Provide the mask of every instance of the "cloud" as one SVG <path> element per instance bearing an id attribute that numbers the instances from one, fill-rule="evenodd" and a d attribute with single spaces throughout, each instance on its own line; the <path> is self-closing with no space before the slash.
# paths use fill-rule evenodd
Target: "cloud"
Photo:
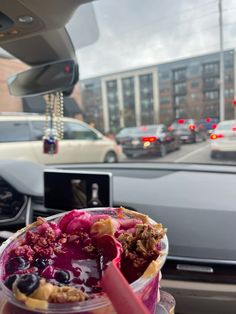
<path id="1" fill-rule="evenodd" d="M 219 50 L 218 7 L 217 1 L 213 0 L 209 1 L 203 0 L 199 1 L 193 0 L 168 0 L 164 1 L 158 0 L 98 0 L 94 5 L 100 32 L 100 37 L 98 41 L 92 45 L 78 50 L 77 53 L 81 71 L 82 78 L 120 71 L 142 66 L 169 61 L 215 51 Z M 233 9 L 229 10 L 233 5 L 233 0 L 226 0 L 224 3 L 224 22 L 225 48 L 232 48 L 235 44 L 234 36 L 236 27 Z M 227 25 L 230 21 L 231 25 Z"/>

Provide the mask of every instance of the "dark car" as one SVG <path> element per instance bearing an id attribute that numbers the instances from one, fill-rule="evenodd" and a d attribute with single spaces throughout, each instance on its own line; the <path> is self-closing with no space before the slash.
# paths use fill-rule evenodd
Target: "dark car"
<path id="1" fill-rule="evenodd" d="M 167 152 L 176 150 L 180 148 L 181 142 L 179 137 L 174 130 L 168 130 L 166 126 L 162 124 L 158 125 L 151 125 L 139 127 L 126 128 L 122 130 L 117 134 L 116 139 L 117 143 L 121 145 L 124 153 L 127 157 L 132 157 L 136 156 L 149 154 L 150 155 L 160 155 L 161 157 L 165 156 Z"/>
<path id="2" fill-rule="evenodd" d="M 173 122 L 169 128 L 170 130 L 174 130 L 178 134 L 180 138 L 183 143 L 195 143 L 199 141 L 205 141 L 208 137 L 208 132 L 205 126 L 202 124 L 193 119 L 180 119 L 177 121 Z"/>
<path id="3" fill-rule="evenodd" d="M 219 122 L 219 118 L 213 117 L 214 118 L 207 117 L 209 118 L 201 119 L 200 118 L 199 123 L 203 125 L 204 125 L 208 132 L 208 134 L 211 134 L 213 130 L 215 130 L 217 126 L 217 125 Z"/>

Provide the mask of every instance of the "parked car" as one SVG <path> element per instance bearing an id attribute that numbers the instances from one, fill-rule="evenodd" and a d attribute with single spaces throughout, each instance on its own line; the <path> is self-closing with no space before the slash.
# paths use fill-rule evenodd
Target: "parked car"
<path id="1" fill-rule="evenodd" d="M 210 137 L 211 141 L 211 158 L 215 158 L 228 154 L 232 154 L 236 155 L 236 120 L 227 120 L 229 121 L 224 121 L 219 123 L 216 128 L 212 133 Z"/>
<path id="2" fill-rule="evenodd" d="M 131 157 L 142 155 L 154 155 L 158 154 L 162 157 L 166 155 L 166 153 L 179 149 L 181 145 L 180 139 L 178 135 L 173 131 L 168 130 L 166 126 L 162 124 L 158 125 L 150 125 L 139 127 L 126 128 L 122 130 L 117 134 L 116 139 L 118 143 L 122 146 L 123 152 L 127 157 Z"/>
<path id="3" fill-rule="evenodd" d="M 39 163 L 46 164 L 71 163 L 84 162 L 118 162 L 119 149 L 115 142 L 102 135 L 99 131 L 91 127 L 87 124 L 78 120 L 70 118 L 64 118 L 64 139 L 59 142 L 59 153 L 53 156 L 43 153 L 43 146 L 42 139 L 44 135 L 45 121 L 45 117 L 35 114 L 22 114 L 19 113 L 15 114 L 0 115 L 0 159 L 3 160 L 15 159 L 20 160 L 28 160 Z"/>
<path id="4" fill-rule="evenodd" d="M 175 130 L 178 135 L 183 143 L 195 143 L 199 141 L 204 141 L 207 139 L 208 135 L 207 136 L 208 133 L 206 127 L 202 124 L 193 119 L 180 119 L 177 121 L 173 122 L 169 128 L 171 130 Z"/>

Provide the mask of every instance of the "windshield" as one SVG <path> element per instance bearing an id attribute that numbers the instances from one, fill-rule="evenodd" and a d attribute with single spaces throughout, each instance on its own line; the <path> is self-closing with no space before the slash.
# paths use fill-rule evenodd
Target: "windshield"
<path id="1" fill-rule="evenodd" d="M 154 134 L 162 128 L 159 126 L 142 126 L 144 127 L 139 127 L 134 129 L 134 133 L 139 134 L 139 133 L 144 134 L 148 134 L 152 133 Z"/>
<path id="2" fill-rule="evenodd" d="M 231 130 L 235 125 L 236 110 L 235 101 L 235 11 L 234 0 L 225 0 L 220 10 L 217 1 L 169 0 L 165 1 L 155 0 L 142 1 L 138 0 L 100 0 L 92 3 L 88 11 L 78 8 L 67 28 L 75 48 L 79 66 L 79 80 L 70 97 L 64 97 L 64 110 L 60 109 L 60 118 L 56 114 L 50 125 L 47 107 L 47 98 L 42 96 L 17 98 L 10 96 L 6 83 L 8 77 L 29 67 L 22 62 L 2 53 L 0 57 L 1 76 L 0 85 L 1 104 L 0 129 L 2 150 L 1 159 L 27 159 L 44 164 L 58 164 L 101 162 L 175 162 L 217 164 L 236 164 L 236 139 L 232 136 L 230 141 L 223 137 L 212 137 L 213 133 L 219 130 Z M 52 134 L 55 155 L 48 153 L 45 142 Z M 82 15 L 94 17 L 92 23 L 88 17 L 81 21 L 79 9 Z M 82 28 L 81 23 L 86 31 L 78 32 L 77 27 Z M 133 139 L 127 139 L 131 134 Z M 221 16 L 222 23 L 218 24 Z"/>

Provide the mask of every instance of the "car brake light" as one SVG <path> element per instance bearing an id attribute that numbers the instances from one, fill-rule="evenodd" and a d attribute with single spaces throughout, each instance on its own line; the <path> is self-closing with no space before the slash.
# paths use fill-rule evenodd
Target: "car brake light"
<path id="1" fill-rule="evenodd" d="M 232 131 L 236 131 L 236 126 L 233 126 L 232 129 Z"/>
<path id="2" fill-rule="evenodd" d="M 215 140 L 219 138 L 221 138 L 225 137 L 221 134 L 211 134 L 210 138 L 211 140 Z"/>
<path id="3" fill-rule="evenodd" d="M 207 118 L 205 119 L 206 123 L 210 123 L 211 122 L 211 118 Z"/>
<path id="4" fill-rule="evenodd" d="M 194 125 L 189 125 L 189 129 L 191 130 L 195 130 L 196 128 L 196 126 Z"/>
<path id="5" fill-rule="evenodd" d="M 218 124 L 212 124 L 211 127 L 212 129 L 216 129 L 217 125 Z"/>
<path id="6" fill-rule="evenodd" d="M 180 124 L 184 124 L 185 122 L 185 120 L 183 119 L 179 119 L 178 122 Z"/>
<path id="7" fill-rule="evenodd" d="M 157 137 L 153 136 L 149 136 L 151 137 L 142 137 L 142 142 L 153 142 L 157 141 Z"/>

